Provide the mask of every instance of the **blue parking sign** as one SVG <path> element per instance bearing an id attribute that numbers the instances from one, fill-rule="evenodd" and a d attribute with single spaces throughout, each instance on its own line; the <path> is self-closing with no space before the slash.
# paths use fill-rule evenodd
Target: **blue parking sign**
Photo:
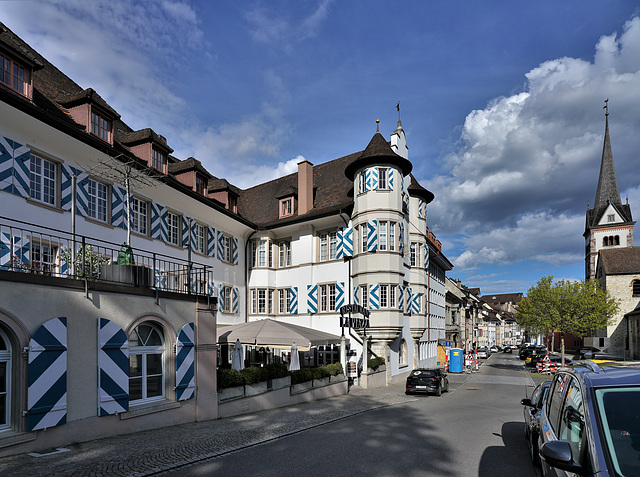
<path id="1" fill-rule="evenodd" d="M 445 343 L 445 347 L 451 347 L 451 341 L 446 341 Z"/>

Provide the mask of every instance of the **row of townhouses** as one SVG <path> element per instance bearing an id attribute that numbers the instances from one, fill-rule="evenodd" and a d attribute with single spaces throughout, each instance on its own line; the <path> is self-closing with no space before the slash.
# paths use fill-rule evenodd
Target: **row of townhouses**
<path id="1" fill-rule="evenodd" d="M 402 380 L 413 367 L 437 365 L 438 343 L 445 338 L 446 272 L 453 267 L 427 225 L 427 206 L 435 197 L 414 178 L 405 135 L 400 120 L 388 141 L 377 131 L 362 150 L 316 165 L 302 160 L 296 173 L 244 190 L 210 173 L 197 158 L 177 159 L 167 138 L 150 129 L 133 130 L 95 90 L 79 86 L 0 22 L 0 455 L 54 447 L 65 443 L 218 417 L 216 367 L 227 360 L 218 345 L 218 327 L 269 318 L 341 336 L 340 310 L 343 305 L 358 305 L 369 312 L 369 328 L 345 330 L 349 354 L 363 362 L 376 355 L 386 359 L 386 382 Z"/>
<path id="2" fill-rule="evenodd" d="M 451 347 L 463 349 L 468 352 L 480 347 L 496 346 L 501 347 L 519 345 L 526 339 L 525 330 L 518 324 L 516 306 L 523 298 L 523 293 L 514 293 L 487 295 L 480 295 L 480 289 L 465 287 L 461 281 L 446 277 L 446 308 L 445 327 L 446 341 L 450 342 Z"/>

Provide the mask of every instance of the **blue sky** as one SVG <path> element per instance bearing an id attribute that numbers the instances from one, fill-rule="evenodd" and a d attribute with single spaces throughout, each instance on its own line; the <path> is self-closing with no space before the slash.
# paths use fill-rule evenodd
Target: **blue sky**
<path id="1" fill-rule="evenodd" d="M 611 138 L 621 195 L 629 198 L 633 213 L 640 214 L 640 137 L 640 11 L 636 1 L 578 0 L 522 2 L 462 0 L 445 2 L 321 1 L 316 0 L 236 2 L 185 1 L 56 0 L 0 2 L 0 20 L 84 88 L 92 87 L 113 106 L 133 129 L 149 127 L 166 137 L 178 158 L 197 157 L 210 172 L 243 188 L 295 171 L 301 157 L 316 165 L 367 147 L 379 118 L 381 132 L 387 137 L 396 128 L 398 102 L 416 178 L 437 196 L 428 211 L 428 225 L 443 243 L 445 253 L 456 267 L 448 274 L 485 294 L 525 291 L 541 277 L 584 278 L 584 222 L 587 203 L 594 200 L 604 132 L 603 100 L 609 97 Z"/>

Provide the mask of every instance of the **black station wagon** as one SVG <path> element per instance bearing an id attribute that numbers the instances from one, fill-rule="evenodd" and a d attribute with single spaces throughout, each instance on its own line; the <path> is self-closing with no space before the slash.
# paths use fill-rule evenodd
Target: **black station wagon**
<path id="1" fill-rule="evenodd" d="M 407 378 L 406 383 L 406 394 L 423 393 L 431 393 L 440 396 L 442 392 L 447 392 L 449 389 L 449 382 L 446 374 L 439 368 L 431 368 L 427 369 L 421 368 L 413 370 Z"/>

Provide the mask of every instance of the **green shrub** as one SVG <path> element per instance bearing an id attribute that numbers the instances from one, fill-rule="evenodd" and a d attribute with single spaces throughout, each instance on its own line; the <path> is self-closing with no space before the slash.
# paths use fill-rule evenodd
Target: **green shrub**
<path id="1" fill-rule="evenodd" d="M 368 368 L 375 370 L 381 365 L 385 363 L 385 361 L 383 357 L 378 357 L 367 360 L 367 364 Z"/>
<path id="2" fill-rule="evenodd" d="M 274 363 L 267 365 L 265 369 L 267 370 L 269 380 L 270 379 L 276 379 L 286 377 L 289 373 L 286 365 L 282 363 Z"/>
<path id="3" fill-rule="evenodd" d="M 262 381 L 266 381 L 268 378 L 268 372 L 266 368 L 262 367 L 248 367 L 241 370 L 241 374 L 242 374 L 245 380 L 245 384 L 253 384 L 258 383 Z"/>
<path id="4" fill-rule="evenodd" d="M 315 379 L 319 379 L 323 378 L 328 377 L 330 376 L 330 372 L 328 368 L 325 366 L 321 367 L 311 368 L 312 378 Z"/>
<path id="5" fill-rule="evenodd" d="M 308 369 L 301 369 L 297 370 L 291 372 L 291 385 L 298 384 L 312 380 L 312 372 Z"/>
<path id="6" fill-rule="evenodd" d="M 333 364 L 327 365 L 326 367 L 329 371 L 331 376 L 335 376 L 343 373 L 343 368 L 341 363 L 335 363 Z"/>
<path id="7" fill-rule="evenodd" d="M 218 391 L 223 389 L 241 386 L 245 385 L 245 379 L 241 372 L 237 370 L 231 369 L 225 369 L 219 368 L 217 371 L 217 387 Z"/>

